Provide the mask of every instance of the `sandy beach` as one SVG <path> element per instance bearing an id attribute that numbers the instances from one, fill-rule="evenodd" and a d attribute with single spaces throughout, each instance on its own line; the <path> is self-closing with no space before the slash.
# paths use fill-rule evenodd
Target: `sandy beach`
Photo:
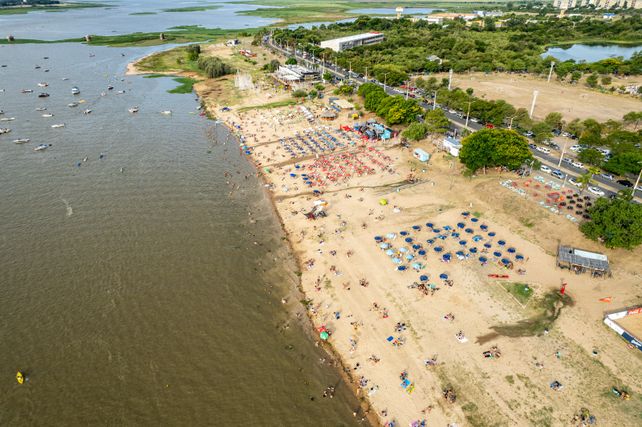
<path id="1" fill-rule="evenodd" d="M 614 425 L 636 425 L 642 404 L 637 396 L 626 402 L 610 394 L 611 387 L 625 387 L 635 396 L 642 392 L 642 353 L 631 348 L 601 322 L 606 310 L 641 303 L 642 289 L 640 251 L 608 250 L 584 238 L 575 224 L 515 195 L 498 183 L 511 175 L 494 172 L 472 179 L 463 177 L 458 160 L 438 150 L 439 136 L 414 144 L 433 155 L 428 163 L 421 163 L 395 139 L 385 143 L 362 140 L 356 132 L 339 130 L 341 125 L 355 124 L 344 110 L 335 121 L 325 122 L 318 118 L 326 100 L 321 99 L 279 108 L 255 108 L 290 97 L 266 83 L 246 92 L 233 104 L 222 104 L 211 81 L 194 85 L 211 115 L 224 122 L 242 139 L 239 155 L 247 156 L 263 179 L 299 264 L 306 309 L 316 329 L 315 336 L 327 330 L 329 339 L 317 341 L 338 355 L 371 420 L 385 425 L 581 425 L 574 417 L 584 407 L 599 421 Z M 559 243 L 606 253 L 611 260 L 613 277 L 604 279 L 574 274 L 556 267 L 555 254 Z M 547 331 L 530 335 L 500 326 L 512 325 L 541 313 L 540 299 L 564 284 L 573 304 L 562 307 L 558 318 Z M 527 286 L 533 295 L 524 303 L 506 291 L 516 282 Z M 321 206 L 325 215 L 311 220 L 306 214 Z M 549 387 L 555 380 L 564 386 L 557 391 Z M 219 84 L 229 86 L 233 76 Z M 611 296 L 610 305 L 599 301 Z M 316 118 L 309 122 L 306 111 Z"/>

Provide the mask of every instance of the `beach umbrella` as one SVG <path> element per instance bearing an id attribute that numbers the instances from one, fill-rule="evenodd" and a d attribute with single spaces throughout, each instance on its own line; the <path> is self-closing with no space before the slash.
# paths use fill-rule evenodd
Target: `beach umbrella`
<path id="1" fill-rule="evenodd" d="M 427 243 L 431 245 L 434 243 L 434 239 L 430 239 L 426 240 Z"/>
<path id="2" fill-rule="evenodd" d="M 496 257 L 500 257 L 502 255 L 501 252 L 497 251 L 496 251 L 492 254 Z"/>
<path id="3" fill-rule="evenodd" d="M 478 251 L 476 247 L 473 247 L 469 249 L 470 252 L 474 254 L 474 253 L 478 253 L 476 252 Z"/>
<path id="4" fill-rule="evenodd" d="M 408 251 L 409 250 L 405 247 L 401 247 L 400 249 L 399 247 L 399 252 L 400 252 L 404 253 Z"/>
<path id="5" fill-rule="evenodd" d="M 486 248 L 490 248 L 493 246 L 489 243 L 484 243 L 484 247 Z"/>
<path id="6" fill-rule="evenodd" d="M 451 254 L 449 253 L 447 253 L 443 255 L 442 258 L 445 261 L 450 261 L 451 257 Z"/>
<path id="7" fill-rule="evenodd" d="M 422 264 L 416 262 L 412 264 L 412 268 L 416 270 L 419 270 L 423 268 Z"/>
<path id="8" fill-rule="evenodd" d="M 410 237 L 406 237 L 404 240 L 406 241 L 404 242 L 410 243 L 414 240 Z"/>
<path id="9" fill-rule="evenodd" d="M 439 279 L 446 280 L 448 279 L 448 275 L 445 273 L 441 273 L 439 277 L 441 278 Z"/>
<path id="10" fill-rule="evenodd" d="M 406 266 L 400 265 L 402 266 L 398 266 L 397 269 L 399 271 L 404 271 L 408 268 Z"/>
<path id="11" fill-rule="evenodd" d="M 447 225 L 448 226 L 444 226 L 443 229 L 447 231 L 449 231 L 453 229 L 452 227 Z"/>
<path id="12" fill-rule="evenodd" d="M 297 175 L 298 174 L 292 173 L 290 173 L 290 177 L 296 177 Z"/>
<path id="13" fill-rule="evenodd" d="M 475 223 L 479 221 L 479 219 L 475 217 L 473 217 L 472 219 L 471 217 L 471 222 L 474 222 Z"/>
<path id="14" fill-rule="evenodd" d="M 487 262 L 487 258 L 484 256 L 480 256 L 479 259 L 480 262 L 485 263 Z"/>
<path id="15" fill-rule="evenodd" d="M 510 247 L 506 250 L 510 253 L 515 253 L 516 251 L 517 250 L 513 247 Z"/>
<path id="16" fill-rule="evenodd" d="M 395 251 L 391 249 L 389 249 L 385 251 L 386 255 L 391 256 L 393 256 L 395 252 Z"/>
<path id="17" fill-rule="evenodd" d="M 496 234 L 497 233 L 490 231 L 492 232 L 488 232 L 488 234 L 490 237 L 494 237 Z"/>
<path id="18" fill-rule="evenodd" d="M 429 228 L 432 228 L 434 224 L 429 222 L 427 224 L 426 222 L 426 226 Z"/>
<path id="19" fill-rule="evenodd" d="M 438 252 L 442 252 L 443 248 L 439 246 L 435 247 L 434 246 L 434 251 L 440 253 Z"/>
<path id="20" fill-rule="evenodd" d="M 420 250 L 419 249 L 418 254 L 422 256 L 426 255 L 426 251 L 424 250 Z"/>
<path id="21" fill-rule="evenodd" d="M 470 214 L 470 213 L 466 211 L 467 212 L 462 212 L 461 215 L 465 217 L 469 216 Z"/>
<path id="22" fill-rule="evenodd" d="M 464 252 L 462 251 L 457 251 L 456 254 L 459 257 L 464 257 Z"/>
<path id="23" fill-rule="evenodd" d="M 500 240 L 497 242 L 500 246 L 503 246 L 507 243 L 503 240 Z"/>
<path id="24" fill-rule="evenodd" d="M 374 239 L 376 242 L 379 242 L 383 240 L 384 239 L 380 236 L 375 236 Z"/>
<path id="25" fill-rule="evenodd" d="M 301 166 L 297 164 L 296 163 L 294 167 L 297 169 L 300 169 Z"/>
<path id="26" fill-rule="evenodd" d="M 462 228 L 462 230 L 465 226 L 466 225 L 462 222 L 458 222 L 460 223 L 457 223 L 457 227 L 460 228 Z"/>
<path id="27" fill-rule="evenodd" d="M 406 231 L 401 231 L 398 233 L 402 236 L 407 236 L 409 233 Z"/>
<path id="28" fill-rule="evenodd" d="M 472 239 L 474 242 L 478 242 L 478 241 L 482 240 L 482 236 L 478 235 L 474 235 Z"/>
<path id="29" fill-rule="evenodd" d="M 506 258 L 504 258 L 500 261 L 505 265 L 508 265 L 510 262 L 510 260 Z"/>
<path id="30" fill-rule="evenodd" d="M 426 275 L 421 275 L 419 278 L 419 279 L 421 282 L 425 282 L 429 280 L 429 277 Z"/>
<path id="31" fill-rule="evenodd" d="M 389 233 L 385 236 L 387 237 L 385 238 L 392 239 L 396 238 L 396 234 L 394 233 Z"/>
<path id="32" fill-rule="evenodd" d="M 397 264 L 401 264 L 402 260 L 398 258 L 397 259 L 396 257 L 392 259 L 393 263 Z"/>
<path id="33" fill-rule="evenodd" d="M 418 225 L 414 225 L 413 227 L 412 225 L 413 230 L 420 230 L 421 228 L 422 227 Z"/>
<path id="34" fill-rule="evenodd" d="M 473 229 L 469 228 L 467 228 L 466 227 L 465 232 L 471 234 L 473 233 Z"/>
<path id="35" fill-rule="evenodd" d="M 324 331 L 319 334 L 321 335 L 319 335 L 322 340 L 326 340 L 330 337 L 329 336 L 328 332 Z"/>
<path id="36" fill-rule="evenodd" d="M 482 224 L 481 226 L 480 224 L 480 229 L 485 231 L 486 230 L 488 229 L 488 226 L 484 224 Z"/>
<path id="37" fill-rule="evenodd" d="M 468 243 L 464 240 L 460 240 L 459 243 L 459 245 L 464 246 Z"/>
<path id="38" fill-rule="evenodd" d="M 441 232 L 441 229 L 437 228 L 433 228 L 433 230 L 436 234 L 437 233 Z"/>
<path id="39" fill-rule="evenodd" d="M 388 243 L 384 242 L 382 243 L 380 243 L 379 247 L 382 249 L 387 249 L 391 246 Z"/>
<path id="40" fill-rule="evenodd" d="M 524 258 L 524 256 L 520 254 L 518 254 L 515 256 L 516 260 L 523 260 Z"/>
<path id="41" fill-rule="evenodd" d="M 417 250 L 421 248 L 421 245 L 417 244 L 413 244 L 412 247 L 415 250 Z"/>
<path id="42" fill-rule="evenodd" d="M 406 259 L 410 261 L 410 260 L 414 259 L 414 255 L 410 254 L 407 254 L 405 257 Z"/>

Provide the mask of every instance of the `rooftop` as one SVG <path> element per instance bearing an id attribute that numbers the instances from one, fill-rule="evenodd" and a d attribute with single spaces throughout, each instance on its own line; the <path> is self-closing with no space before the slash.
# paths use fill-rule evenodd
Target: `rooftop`
<path id="1" fill-rule="evenodd" d="M 347 36 L 335 39 L 325 40 L 325 42 L 331 41 L 340 43 L 353 41 L 360 40 L 366 38 L 383 35 L 381 34 L 383 33 L 375 32 L 368 32 L 370 33 L 365 33 L 349 36 Z"/>
<path id="2" fill-rule="evenodd" d="M 593 270 L 602 271 L 609 271 L 609 264 L 608 257 L 602 254 L 583 250 L 566 246 L 560 246 L 558 252 L 558 262 L 563 262 Z"/>

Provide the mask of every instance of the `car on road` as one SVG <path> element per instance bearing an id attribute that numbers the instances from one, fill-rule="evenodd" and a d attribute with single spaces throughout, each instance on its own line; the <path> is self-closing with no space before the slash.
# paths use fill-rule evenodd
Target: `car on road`
<path id="1" fill-rule="evenodd" d="M 573 162 L 573 160 L 571 158 L 566 157 L 562 158 L 562 160 L 563 163 L 572 164 Z"/>
<path id="2" fill-rule="evenodd" d="M 581 150 L 583 148 L 580 145 L 576 144 L 572 146 L 569 149 L 574 152 L 577 152 Z"/>
<path id="3" fill-rule="evenodd" d="M 546 165 L 541 165 L 540 168 L 541 171 L 546 173 L 550 173 L 552 172 L 551 168 Z"/>
<path id="4" fill-rule="evenodd" d="M 538 146 L 537 145 L 536 150 L 546 154 L 549 154 L 551 150 L 545 147 Z"/>
<path id="5" fill-rule="evenodd" d="M 563 180 L 564 179 L 566 175 L 562 172 L 561 171 L 556 169 L 557 170 L 553 170 L 551 174 L 557 178 L 561 180 Z"/>
<path id="6" fill-rule="evenodd" d="M 471 121 L 475 123 L 479 123 L 479 119 L 472 117 L 471 116 L 470 121 Z"/>
<path id="7" fill-rule="evenodd" d="M 619 179 L 621 180 L 617 180 L 617 183 L 623 186 L 628 188 L 632 188 L 633 186 L 633 182 L 632 184 L 629 180 L 623 179 Z"/>
<path id="8" fill-rule="evenodd" d="M 573 161 L 571 164 L 575 167 L 581 169 L 584 167 L 583 163 L 578 161 Z"/>
<path id="9" fill-rule="evenodd" d="M 530 149 L 537 149 L 537 145 L 533 143 L 529 143 L 528 145 Z"/>
<path id="10" fill-rule="evenodd" d="M 531 131 L 527 131 L 523 133 L 523 135 L 530 138 L 534 136 L 534 133 Z"/>
<path id="11" fill-rule="evenodd" d="M 605 173 L 601 173 L 600 176 L 605 179 L 612 181 L 614 180 L 614 176 L 610 174 Z"/>
<path id="12" fill-rule="evenodd" d="M 578 182 L 575 178 L 576 177 L 570 177 L 568 181 L 569 183 L 575 186 L 580 187 L 582 186 L 582 183 Z"/>
<path id="13" fill-rule="evenodd" d="M 557 144 L 553 142 L 551 142 L 547 145 L 551 148 L 555 150 L 560 151 L 560 146 Z"/>
<path id="14" fill-rule="evenodd" d="M 592 186 L 588 186 L 588 191 L 595 195 L 600 196 L 600 197 L 605 195 L 605 192 L 597 187 Z"/>

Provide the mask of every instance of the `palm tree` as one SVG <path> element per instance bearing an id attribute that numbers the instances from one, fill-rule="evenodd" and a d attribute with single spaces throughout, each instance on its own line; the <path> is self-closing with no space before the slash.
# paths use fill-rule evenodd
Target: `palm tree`
<path id="1" fill-rule="evenodd" d="M 591 183 L 592 185 L 593 181 L 594 175 L 600 173 L 601 171 L 600 169 L 594 166 L 590 167 L 589 167 L 587 172 L 579 177 L 578 177 L 577 181 L 581 184 L 581 194 Z"/>

